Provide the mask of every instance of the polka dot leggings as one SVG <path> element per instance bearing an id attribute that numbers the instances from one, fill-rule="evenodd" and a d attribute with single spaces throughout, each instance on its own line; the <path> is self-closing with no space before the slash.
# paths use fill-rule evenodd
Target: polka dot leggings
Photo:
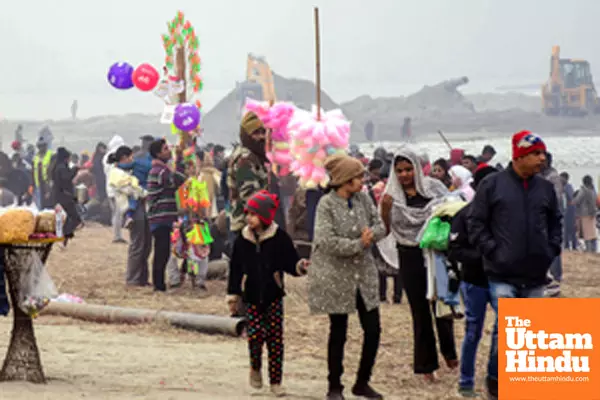
<path id="1" fill-rule="evenodd" d="M 269 361 L 269 376 L 271 385 L 280 384 L 282 380 L 282 374 L 284 347 L 283 338 L 283 299 L 276 300 L 263 310 L 260 310 L 258 305 L 248 304 L 247 310 L 248 318 L 248 332 L 249 350 L 251 367 L 255 370 L 260 370 L 262 363 L 262 348 L 265 340 L 267 345 Z"/>

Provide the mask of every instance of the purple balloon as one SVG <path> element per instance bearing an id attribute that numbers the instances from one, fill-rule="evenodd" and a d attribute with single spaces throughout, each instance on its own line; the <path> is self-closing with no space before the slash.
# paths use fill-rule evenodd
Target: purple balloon
<path id="1" fill-rule="evenodd" d="M 179 130 L 184 131 L 190 131 L 195 129 L 199 125 L 201 117 L 200 111 L 195 104 L 189 103 L 183 103 L 176 106 L 174 114 L 173 123 Z"/>
<path id="2" fill-rule="evenodd" d="M 110 84 L 115 88 L 123 90 L 132 88 L 134 85 L 132 79 L 132 75 L 134 70 L 133 66 L 125 62 L 118 62 L 110 66 L 107 78 Z"/>

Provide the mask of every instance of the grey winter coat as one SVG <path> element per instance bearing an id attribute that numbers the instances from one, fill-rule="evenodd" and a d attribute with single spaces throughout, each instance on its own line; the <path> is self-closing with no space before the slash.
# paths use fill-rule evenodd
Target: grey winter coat
<path id="1" fill-rule="evenodd" d="M 597 212 L 596 201 L 596 193 L 594 189 L 582 186 L 573 201 L 577 209 L 577 215 L 580 217 L 584 217 L 595 216 Z"/>
<path id="2" fill-rule="evenodd" d="M 370 197 L 365 193 L 357 193 L 351 198 L 352 208 L 349 207 L 348 201 L 332 191 L 320 199 L 317 209 L 310 268 L 308 277 L 309 297 L 308 301 L 311 313 L 340 314 L 353 313 L 356 309 L 356 294 L 359 289 L 368 312 L 379 306 L 378 271 L 370 248 L 364 249 L 360 238 L 363 228 L 368 227 L 374 232 L 374 243 L 382 239 L 386 236 L 384 225 Z"/>

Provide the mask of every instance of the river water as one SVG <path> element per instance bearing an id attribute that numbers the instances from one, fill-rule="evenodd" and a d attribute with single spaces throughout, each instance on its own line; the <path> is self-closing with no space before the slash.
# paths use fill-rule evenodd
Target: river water
<path id="1" fill-rule="evenodd" d="M 586 174 L 591 175 L 596 183 L 600 178 L 600 137 L 588 136 L 566 137 L 552 137 L 544 138 L 548 150 L 553 156 L 553 166 L 560 172 L 566 171 L 571 176 L 570 181 L 575 188 L 579 187 L 582 179 Z M 453 147 L 465 149 L 466 154 L 478 156 L 485 145 L 489 144 L 493 146 L 497 152 L 496 156 L 493 160 L 493 164 L 500 163 L 505 165 L 510 161 L 511 151 L 510 137 L 493 137 L 488 139 L 460 140 L 452 140 Z M 440 139 L 433 137 L 409 145 L 422 154 L 427 154 L 432 162 L 436 159 L 441 157 L 448 158 L 449 154 L 448 146 Z M 367 143 L 360 144 L 360 148 L 364 151 L 366 155 L 370 156 L 376 147 L 382 146 L 392 152 L 403 144 L 398 142 L 382 142 L 378 143 Z"/>

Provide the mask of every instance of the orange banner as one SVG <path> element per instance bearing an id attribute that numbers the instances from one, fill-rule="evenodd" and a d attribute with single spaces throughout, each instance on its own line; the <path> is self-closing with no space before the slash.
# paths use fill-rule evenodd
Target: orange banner
<path id="1" fill-rule="evenodd" d="M 551 400 L 556 399 L 600 400 L 600 348 L 595 346 L 597 340 L 600 346 L 600 299 L 543 298 L 537 299 L 503 299 L 499 299 L 498 338 L 499 399 Z"/>

